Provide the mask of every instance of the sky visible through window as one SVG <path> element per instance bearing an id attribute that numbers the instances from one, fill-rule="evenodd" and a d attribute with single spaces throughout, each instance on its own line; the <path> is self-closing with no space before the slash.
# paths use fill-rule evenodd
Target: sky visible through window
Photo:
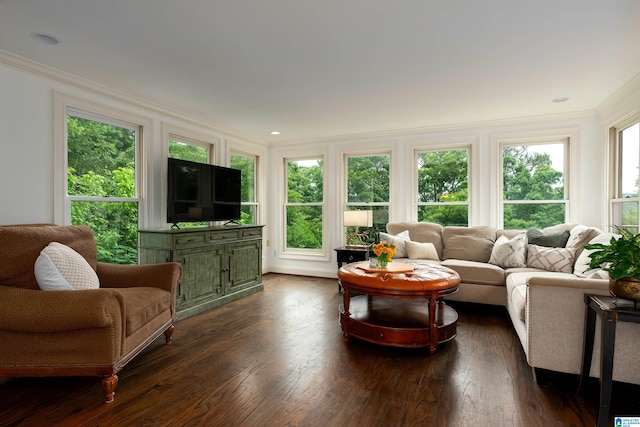
<path id="1" fill-rule="evenodd" d="M 549 153 L 552 164 L 553 169 L 562 172 L 564 171 L 564 152 L 565 148 L 563 143 L 554 143 L 550 144 L 532 144 L 527 146 L 529 151 L 533 153 Z"/>
<path id="2" fill-rule="evenodd" d="M 640 162 L 640 122 L 623 130 L 622 133 L 622 152 L 621 165 L 622 173 L 621 192 L 623 197 L 632 196 L 638 196 L 637 184 Z"/>

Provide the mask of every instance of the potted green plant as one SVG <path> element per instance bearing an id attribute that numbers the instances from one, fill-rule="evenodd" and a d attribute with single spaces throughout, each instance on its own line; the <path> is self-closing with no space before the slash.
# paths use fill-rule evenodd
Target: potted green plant
<path id="1" fill-rule="evenodd" d="M 621 235 L 618 237 L 613 236 L 608 244 L 597 243 L 585 245 L 585 249 L 594 250 L 590 255 L 591 260 L 589 266 L 591 268 L 600 268 L 609 272 L 610 278 L 610 291 L 614 296 L 635 301 L 640 303 L 640 234 L 634 234 L 628 230 L 614 225 L 615 231 Z"/>

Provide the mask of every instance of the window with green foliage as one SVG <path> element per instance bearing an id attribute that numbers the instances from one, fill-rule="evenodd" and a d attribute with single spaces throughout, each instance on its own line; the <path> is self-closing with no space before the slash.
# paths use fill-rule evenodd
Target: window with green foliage
<path id="1" fill-rule="evenodd" d="M 519 144 L 503 144 L 502 151 L 503 186 L 502 196 L 503 218 L 503 228 L 508 229 L 542 228 L 566 222 L 567 196 L 565 190 L 564 178 L 565 174 L 565 152 L 569 141 L 550 141 L 545 143 Z"/>
<path id="2" fill-rule="evenodd" d="M 256 196 L 256 180 L 257 158 L 253 156 L 235 153 L 231 153 L 230 158 L 230 167 L 242 170 L 241 195 L 241 218 L 239 222 L 243 224 L 256 224 L 257 211 L 258 207 Z"/>
<path id="3" fill-rule="evenodd" d="M 299 159 L 295 160 L 285 159 L 286 181 L 286 187 L 287 191 L 285 205 L 285 250 L 320 250 L 323 246 L 323 216 L 324 194 L 323 184 L 324 180 L 323 159 Z"/>
<path id="4" fill-rule="evenodd" d="M 365 242 L 374 243 L 376 231 L 385 231 L 389 218 L 390 190 L 390 154 L 381 154 L 379 155 L 346 155 L 346 201 L 345 210 L 372 210 L 373 228 L 360 227 L 359 232 L 368 233 Z M 352 227 L 347 230 L 347 234 L 355 231 Z"/>
<path id="5" fill-rule="evenodd" d="M 469 149 L 421 151 L 416 152 L 417 162 L 417 187 L 418 191 L 417 198 L 418 211 L 417 215 L 418 221 L 439 223 L 444 226 L 467 226 L 469 221 L 468 183 L 469 179 Z"/>
<path id="6" fill-rule="evenodd" d="M 640 231 L 639 187 L 640 173 L 640 123 L 636 117 L 633 121 L 617 128 L 612 129 L 611 135 L 614 146 L 614 163 L 613 196 L 610 201 L 611 217 L 610 223 L 635 233 Z"/>
<path id="7" fill-rule="evenodd" d="M 208 145 L 179 141 L 175 136 L 174 138 L 169 140 L 169 157 L 171 158 L 203 163 L 210 163 L 210 151 Z"/>
<path id="8" fill-rule="evenodd" d="M 66 124 L 67 162 L 67 200 L 70 211 L 71 225 L 87 225 L 92 228 L 98 248 L 98 261 L 128 264 L 137 264 L 137 239 L 139 206 L 140 202 L 136 169 L 137 161 L 139 126 L 107 119 L 99 120 L 76 111 L 67 113 Z"/>

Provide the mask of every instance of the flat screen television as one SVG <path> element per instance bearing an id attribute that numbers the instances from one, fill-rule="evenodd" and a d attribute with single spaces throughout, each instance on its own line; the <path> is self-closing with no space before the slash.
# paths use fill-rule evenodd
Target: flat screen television
<path id="1" fill-rule="evenodd" d="M 168 167 L 167 216 L 167 222 L 176 226 L 181 222 L 235 221 L 240 219 L 241 205 L 241 170 L 219 166 L 177 159 L 168 158 Z"/>

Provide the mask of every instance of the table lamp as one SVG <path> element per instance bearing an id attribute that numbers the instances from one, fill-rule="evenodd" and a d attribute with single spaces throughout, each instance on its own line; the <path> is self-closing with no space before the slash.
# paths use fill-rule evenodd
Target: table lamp
<path id="1" fill-rule="evenodd" d="M 343 227 L 355 227 L 355 232 L 351 233 L 346 232 L 346 248 L 362 248 L 366 247 L 363 238 L 369 233 L 366 231 L 362 233 L 359 232 L 359 227 L 372 227 L 372 211 L 368 210 L 348 210 L 344 211 L 343 222 Z"/>

